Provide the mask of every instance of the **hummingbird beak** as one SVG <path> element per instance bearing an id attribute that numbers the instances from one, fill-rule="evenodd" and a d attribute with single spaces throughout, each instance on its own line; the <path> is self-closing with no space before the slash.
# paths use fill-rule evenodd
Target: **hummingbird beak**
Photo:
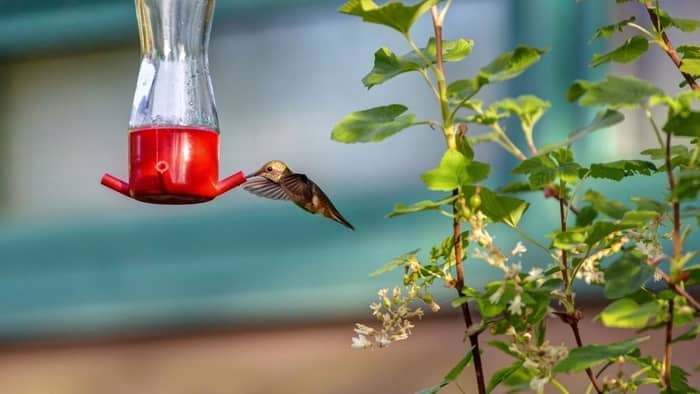
<path id="1" fill-rule="evenodd" d="M 244 176 L 247 178 L 249 178 L 257 176 L 260 174 L 260 170 L 257 171 L 246 175 Z"/>

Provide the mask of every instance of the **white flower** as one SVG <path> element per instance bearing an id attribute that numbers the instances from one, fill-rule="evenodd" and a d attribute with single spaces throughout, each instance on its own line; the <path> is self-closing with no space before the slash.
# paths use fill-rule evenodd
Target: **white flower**
<path id="1" fill-rule="evenodd" d="M 511 252 L 511 256 L 521 255 L 526 252 L 527 252 L 527 248 L 521 243 L 523 242 L 518 241 L 516 244 L 516 245 Z"/>
<path id="2" fill-rule="evenodd" d="M 377 332 L 372 328 L 363 324 L 357 323 L 356 324 L 356 328 L 353 330 L 357 333 L 362 335 L 359 336 L 366 335 L 372 336 L 373 335 Z"/>
<path id="3" fill-rule="evenodd" d="M 490 300 L 491 304 L 497 304 L 502 296 L 504 292 L 504 288 L 505 287 L 501 286 L 489 297 L 489 302 Z"/>
<path id="4" fill-rule="evenodd" d="M 437 312 L 441 309 L 439 304 L 438 304 L 434 301 L 433 301 L 430 306 L 431 306 L 431 311 L 433 312 Z"/>
<path id="5" fill-rule="evenodd" d="M 538 280 L 543 278 L 543 270 L 540 268 L 533 268 L 528 272 L 528 276 L 525 278 L 525 282 L 534 282 Z"/>
<path id="6" fill-rule="evenodd" d="M 508 310 L 511 314 L 516 315 L 521 315 L 522 313 L 522 307 L 523 305 L 521 297 L 518 293 L 510 303 Z"/>
<path id="7" fill-rule="evenodd" d="M 352 342 L 351 347 L 355 349 L 364 349 L 372 347 L 372 343 L 363 335 L 360 334 L 358 337 L 352 337 Z"/>
<path id="8" fill-rule="evenodd" d="M 514 277 L 518 276 L 522 270 L 522 264 L 519 262 L 512 264 L 509 271 L 509 276 Z"/>
<path id="9" fill-rule="evenodd" d="M 523 367 L 528 368 L 537 368 L 540 366 L 529 358 L 525 358 L 525 360 L 523 364 Z"/>
<path id="10" fill-rule="evenodd" d="M 391 340 L 386 336 L 384 335 L 382 335 L 376 338 L 376 339 L 380 347 L 387 347 L 391 344 Z"/>
<path id="11" fill-rule="evenodd" d="M 530 388 L 538 393 L 542 393 L 544 388 L 544 385 L 549 381 L 549 377 L 544 377 L 540 378 L 538 377 L 534 377 L 530 382 Z"/>

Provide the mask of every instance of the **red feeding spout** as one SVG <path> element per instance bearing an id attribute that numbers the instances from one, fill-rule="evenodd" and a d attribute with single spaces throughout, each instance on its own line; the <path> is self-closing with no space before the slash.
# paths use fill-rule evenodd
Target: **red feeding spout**
<path id="1" fill-rule="evenodd" d="M 190 204 L 208 201 L 246 182 L 246 176 L 240 171 L 219 181 L 218 170 L 219 134 L 215 131 L 201 128 L 183 127 L 150 127 L 131 131 L 129 141 L 129 183 L 125 182 L 109 174 L 104 174 L 101 184 L 122 194 L 143 202 L 162 204 Z"/>

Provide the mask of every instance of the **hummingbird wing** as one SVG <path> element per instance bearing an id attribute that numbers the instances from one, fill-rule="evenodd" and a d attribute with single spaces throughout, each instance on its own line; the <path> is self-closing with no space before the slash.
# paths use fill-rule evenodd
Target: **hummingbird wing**
<path id="1" fill-rule="evenodd" d="M 282 187 L 276 183 L 263 177 L 257 177 L 247 180 L 242 186 L 247 191 L 260 197 L 279 200 L 290 200 L 289 196 Z"/>
<path id="2" fill-rule="evenodd" d="M 293 201 L 298 202 L 303 204 L 311 202 L 313 199 L 313 187 L 315 185 L 306 175 L 294 173 L 282 176 L 279 182 L 281 187 Z"/>
<path id="3" fill-rule="evenodd" d="M 304 174 L 290 174 L 283 176 L 280 180 L 280 185 L 287 193 L 292 201 L 304 209 L 312 213 L 322 215 L 344 225 L 354 231 L 354 227 L 344 218 L 317 184 L 312 181 Z"/>

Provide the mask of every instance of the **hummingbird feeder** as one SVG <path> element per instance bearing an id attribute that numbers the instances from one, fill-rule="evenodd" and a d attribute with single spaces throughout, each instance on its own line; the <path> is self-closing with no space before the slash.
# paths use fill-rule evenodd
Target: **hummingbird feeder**
<path id="1" fill-rule="evenodd" d="M 240 171 L 222 180 L 218 178 L 219 156 L 219 126 L 208 66 L 208 46 L 215 0 L 135 0 L 142 56 L 129 124 L 129 183 L 125 182 L 109 174 L 105 174 L 101 181 L 103 185 L 127 196 L 143 202 L 162 204 L 190 204 L 208 201 L 245 182 L 246 178 Z"/>

